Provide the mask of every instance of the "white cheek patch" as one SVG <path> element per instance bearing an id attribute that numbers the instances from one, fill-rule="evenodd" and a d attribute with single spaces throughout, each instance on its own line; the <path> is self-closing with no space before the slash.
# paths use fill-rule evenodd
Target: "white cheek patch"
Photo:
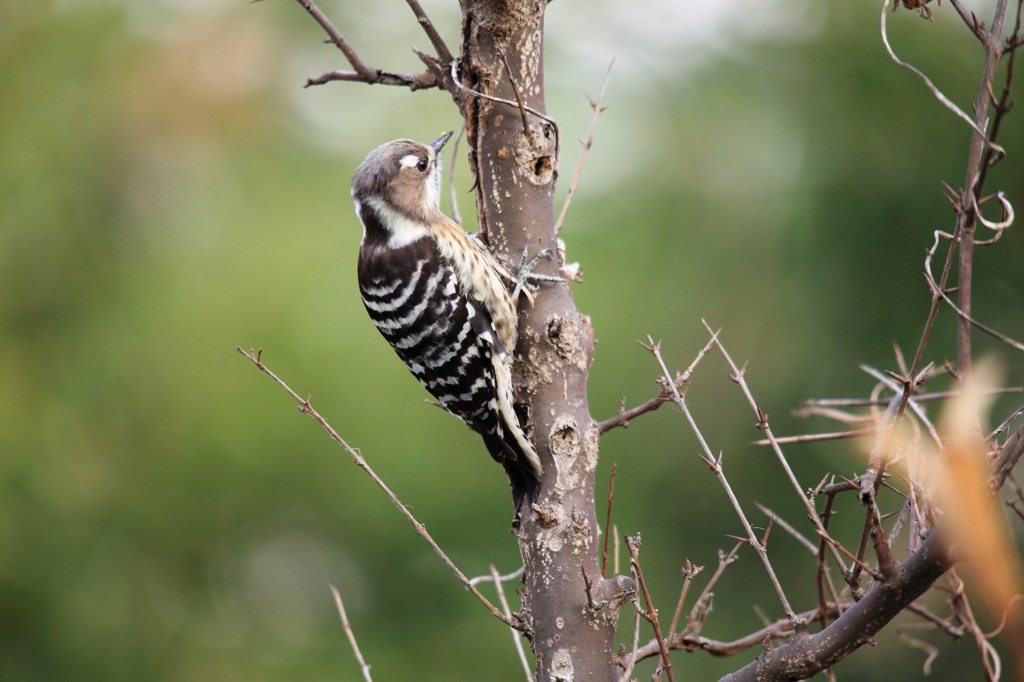
<path id="1" fill-rule="evenodd" d="M 400 161 L 400 166 L 404 168 L 414 167 L 418 164 L 420 156 L 410 154 L 403 157 Z"/>

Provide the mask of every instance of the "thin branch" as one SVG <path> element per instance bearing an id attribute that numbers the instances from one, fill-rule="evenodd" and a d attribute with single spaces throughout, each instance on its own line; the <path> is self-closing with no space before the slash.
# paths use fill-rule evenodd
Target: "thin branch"
<path id="1" fill-rule="evenodd" d="M 873 435 L 878 431 L 876 427 L 828 433 L 804 434 L 794 436 L 774 437 L 777 444 L 786 444 L 830 441 L 856 438 Z M 752 445 L 763 446 L 770 445 L 773 443 L 768 439 L 761 439 L 750 442 Z"/>
<path id="2" fill-rule="evenodd" d="M 993 141 L 987 139 L 984 131 L 962 110 L 942 93 L 926 75 L 912 65 L 899 59 L 894 52 L 889 42 L 887 34 L 887 19 L 889 0 L 884 0 L 881 15 L 881 35 L 884 46 L 890 57 L 894 62 L 910 71 L 920 78 L 932 93 L 946 108 L 966 122 L 976 132 L 984 138 L 987 145 L 1005 155 L 1005 150 Z"/>
<path id="3" fill-rule="evenodd" d="M 415 15 L 419 23 L 428 37 L 437 54 L 441 62 L 446 65 L 454 63 L 454 58 L 447 46 L 417 0 L 407 0 L 407 3 Z"/>
<path id="4" fill-rule="evenodd" d="M 814 555 L 818 553 L 818 547 L 814 545 L 811 541 L 804 536 L 792 525 L 779 516 L 769 508 L 756 501 L 755 505 L 772 521 L 779 524 L 782 528 Z"/>
<path id="5" fill-rule="evenodd" d="M 439 86 L 436 76 L 429 71 L 418 74 L 407 74 L 376 71 L 373 79 L 369 80 L 357 72 L 349 71 L 334 70 L 326 72 L 314 77 L 308 77 L 304 87 L 308 87 L 325 84 L 329 82 L 338 81 L 359 82 L 403 87 L 407 87 L 412 91 L 431 88 Z"/>
<path id="6" fill-rule="evenodd" d="M 583 147 L 573 180 L 569 188 L 566 198 L 554 227 L 554 235 L 558 235 L 561 229 L 569 207 L 577 189 L 586 160 L 594 140 L 594 134 L 599 117 L 606 108 L 602 104 L 610 78 L 611 70 L 615 60 L 614 59 L 609 63 L 599 95 L 596 101 L 590 99 L 590 104 L 594 112 L 588 131 L 587 139 L 582 143 Z"/>
<path id="7" fill-rule="evenodd" d="M 559 138 L 558 127 L 556 121 L 545 114 L 529 106 L 510 100 L 504 98 L 498 97 L 474 90 L 464 85 L 456 76 L 456 71 L 457 63 L 453 62 L 451 66 L 451 76 L 455 87 L 464 93 L 475 97 L 509 106 L 513 108 L 524 110 L 548 123 L 553 127 L 556 138 L 556 145 Z"/>
<path id="8" fill-rule="evenodd" d="M 935 279 L 930 270 L 930 256 L 925 267 L 925 276 L 934 294 L 950 306 L 960 318 L 966 321 L 980 330 L 1016 350 L 1024 352 L 1024 344 L 1000 333 L 979 322 L 969 315 L 949 297 L 944 288 Z M 939 243 L 940 238 L 946 234 L 936 230 L 934 234 L 935 239 L 932 246 L 929 250 L 929 254 L 933 254 Z"/>
<path id="9" fill-rule="evenodd" d="M 896 635 L 898 639 L 908 646 L 926 653 L 926 658 L 923 664 L 923 671 L 926 676 L 931 674 L 932 664 L 939 654 L 939 649 L 935 646 L 923 640 L 912 637 L 905 632 L 909 627 L 905 625 L 897 628 Z"/>
<path id="10" fill-rule="evenodd" d="M 525 571 L 525 566 L 521 566 L 511 573 L 499 576 L 499 580 L 502 582 L 509 582 L 521 578 Z M 494 578 L 491 574 L 485 574 L 470 579 L 469 582 L 474 585 L 475 585 L 485 582 L 492 582 Z"/>
<path id="11" fill-rule="evenodd" d="M 674 682 L 674 676 L 667 646 L 662 634 L 655 608 L 645 582 L 638 558 L 637 551 L 639 544 L 639 534 L 636 538 L 626 537 L 626 546 L 631 558 L 632 567 L 640 590 L 645 600 L 647 612 L 647 618 L 651 624 L 660 649 L 663 667 L 668 676 L 670 682 Z"/>
<path id="12" fill-rule="evenodd" d="M 648 337 L 650 344 L 649 348 L 662 370 L 665 382 L 670 387 L 673 399 L 682 412 L 688 423 L 691 430 L 698 439 L 703 452 L 700 456 L 716 476 L 723 488 L 743 526 L 750 544 L 758 554 L 779 597 L 785 613 L 789 617 L 796 617 L 767 555 L 766 549 L 756 535 L 748 520 L 725 475 L 722 463 L 723 456 L 715 457 L 704 438 L 685 401 L 676 388 L 669 371 L 661 355 L 659 345 L 654 343 L 652 338 Z M 717 333 L 707 328 L 717 344 Z M 719 343 L 720 350 L 724 350 Z"/>
<path id="13" fill-rule="evenodd" d="M 297 402 L 300 411 L 310 416 L 325 429 L 332 439 L 340 445 L 352 458 L 355 464 L 365 471 L 377 486 L 382 489 L 392 503 L 413 526 L 415 530 L 431 547 L 444 563 L 482 604 L 496 617 L 508 626 L 517 629 L 522 629 L 522 625 L 507 617 L 490 602 L 469 580 L 445 553 L 420 522 L 414 517 L 407 507 L 391 490 L 369 465 L 358 450 L 349 445 L 335 430 L 311 405 L 308 398 L 303 399 L 261 361 L 262 350 L 247 352 L 236 346 L 235 351 L 250 360 L 258 369 L 269 376 Z"/>
<path id="14" fill-rule="evenodd" d="M 490 564 L 490 569 L 491 577 L 495 585 L 496 590 L 502 610 L 506 617 L 511 619 L 511 611 L 504 590 L 502 576 L 500 576 L 494 564 Z M 525 673 L 526 682 L 535 682 L 533 673 L 528 662 L 519 634 L 515 628 L 510 628 L 513 638 L 515 646 Z"/>
<path id="15" fill-rule="evenodd" d="M 625 410 L 621 405 L 619 411 L 615 416 L 598 423 L 598 433 L 602 435 L 613 428 L 618 427 L 627 428 L 631 420 L 641 415 L 659 408 L 663 404 L 672 400 L 672 392 L 665 381 L 664 377 L 659 377 L 663 385 L 659 394 L 642 404 L 629 410 Z M 677 389 L 688 382 L 699 361 L 712 350 L 714 343 L 713 338 L 700 350 L 695 358 L 683 373 L 677 376 L 673 383 Z M 649 350 L 648 346 L 640 344 Z"/>
<path id="16" fill-rule="evenodd" d="M 524 134 L 528 140 L 530 136 L 529 122 L 526 114 L 524 102 L 519 88 L 514 76 L 510 65 L 507 59 L 503 53 L 499 52 L 499 56 L 505 66 L 505 70 L 517 102 L 520 115 L 523 127 Z"/>
<path id="17" fill-rule="evenodd" d="M 296 0 L 304 8 L 323 29 L 333 44 L 341 51 L 360 79 L 366 82 L 376 82 L 377 71 L 366 65 L 334 25 L 312 0 Z"/>
<path id="18" fill-rule="evenodd" d="M 436 74 L 429 70 L 420 74 L 403 74 L 387 72 L 367 66 L 340 32 L 312 0 L 296 0 L 306 10 L 321 27 L 328 36 L 328 41 L 338 48 L 352 67 L 353 71 L 335 70 L 326 72 L 318 76 L 308 78 L 304 87 L 319 85 L 334 81 L 344 81 L 407 87 L 413 91 L 426 88 L 439 87 L 441 83 Z"/>
<path id="19" fill-rule="evenodd" d="M 602 577 L 607 577 L 607 568 L 609 557 L 608 549 L 612 526 L 611 522 L 614 497 L 614 484 L 617 467 L 617 463 L 613 463 L 610 474 L 608 494 L 607 495 L 607 507 L 606 522 L 604 527 L 605 535 L 603 544 L 601 573 Z"/>
<path id="20" fill-rule="evenodd" d="M 927 621 L 953 638 L 959 640 L 964 634 L 964 628 L 951 622 L 950 620 L 941 618 L 923 606 L 915 602 L 907 606 L 907 610 L 919 616 Z"/>
<path id="21" fill-rule="evenodd" d="M 937 535 L 931 535 L 918 551 L 900 565 L 900 579 L 891 583 L 881 583 L 858 601 L 851 603 L 833 623 L 822 631 L 795 638 L 785 645 L 775 648 L 771 658 L 761 657 L 743 668 L 722 678 L 721 682 L 734 682 L 760 680 L 805 679 L 831 666 L 871 640 L 878 631 L 931 586 L 952 563 Z"/>
<path id="22" fill-rule="evenodd" d="M 704 566 L 695 566 L 687 559 L 685 567 L 682 568 L 682 572 L 684 581 L 673 617 L 670 625 L 668 638 L 671 640 L 676 636 L 678 624 L 681 617 L 686 598 L 691 585 L 696 576 L 704 570 Z"/>
<path id="23" fill-rule="evenodd" d="M 773 639 L 785 639 L 791 637 L 798 629 L 789 618 L 781 618 L 754 632 L 732 641 L 724 641 L 707 638 L 699 635 L 683 633 L 670 642 L 671 649 L 692 651 L 701 650 L 718 657 L 725 657 L 738 654 L 752 647 L 762 644 L 766 637 Z M 636 649 L 637 661 L 661 654 L 657 642 L 652 641 Z M 798 618 L 804 622 L 812 622 L 822 617 L 821 610 L 816 608 L 798 614 Z M 842 607 L 830 604 L 827 610 L 830 617 L 836 617 L 842 613 Z"/>
<path id="24" fill-rule="evenodd" d="M 712 591 L 728 566 L 738 560 L 738 553 L 744 542 L 739 542 L 726 554 L 719 549 L 719 557 L 718 566 L 699 596 L 689 614 L 687 627 L 683 633 L 699 632 L 702 626 L 697 620 L 698 613 L 703 610 L 705 614 L 709 611 L 707 604 L 712 594 Z"/>
<path id="25" fill-rule="evenodd" d="M 809 517 L 819 533 L 827 533 L 822 525 L 815 508 L 803 491 L 768 423 L 768 415 L 761 410 L 753 396 L 745 380 L 744 373 L 735 363 L 707 322 L 702 320 L 702 322 L 723 355 L 732 371 L 732 378 L 740 388 L 758 419 L 757 428 L 765 433 L 774 452 L 787 477 L 807 511 Z M 833 548 L 833 557 L 840 566 L 842 562 Z"/>
<path id="26" fill-rule="evenodd" d="M 1024 403 L 1013 412 L 997 427 L 985 437 L 984 442 L 988 443 L 993 441 L 996 437 L 1008 428 L 1010 424 L 1022 414 L 1024 414 Z"/>
<path id="27" fill-rule="evenodd" d="M 367 664 L 361 652 L 345 610 L 342 598 L 338 589 L 333 584 L 329 583 L 330 590 L 332 591 L 342 623 L 343 629 L 349 641 L 366 682 L 373 682 L 370 672 L 370 665 Z"/>
<path id="28" fill-rule="evenodd" d="M 819 408 L 838 407 L 860 407 L 888 405 L 890 398 L 879 399 L 861 398 L 839 398 L 837 399 L 814 399 L 806 400 L 801 404 L 801 408 L 794 414 L 801 417 L 819 415 L 815 410 Z M 914 394 L 914 401 L 918 403 L 924 403 L 944 400 L 961 395 L 959 391 L 939 391 L 926 393 Z M 990 388 L 980 391 L 979 395 L 989 396 L 1024 393 L 1024 387 L 1015 386 L 1007 387 Z M 806 408 L 809 412 L 802 412 Z"/>
<path id="29" fill-rule="evenodd" d="M 636 662 L 638 661 L 637 655 L 639 639 L 640 619 L 640 608 L 638 603 L 635 598 L 633 599 L 634 609 L 633 639 L 632 648 L 632 653 L 623 667 L 624 669 L 619 682 L 629 682 Z"/>

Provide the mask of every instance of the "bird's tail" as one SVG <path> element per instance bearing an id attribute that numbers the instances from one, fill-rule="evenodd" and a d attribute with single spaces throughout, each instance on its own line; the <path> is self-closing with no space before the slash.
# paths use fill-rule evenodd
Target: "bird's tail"
<path id="1" fill-rule="evenodd" d="M 527 458 L 524 453 L 520 452 L 515 442 L 510 439 L 494 443 L 496 453 L 492 450 L 491 454 L 502 463 L 510 482 L 514 507 L 513 528 L 517 528 L 524 513 L 528 512 L 539 493 L 540 485 L 538 473 Z M 488 443 L 489 450 L 493 444 Z"/>

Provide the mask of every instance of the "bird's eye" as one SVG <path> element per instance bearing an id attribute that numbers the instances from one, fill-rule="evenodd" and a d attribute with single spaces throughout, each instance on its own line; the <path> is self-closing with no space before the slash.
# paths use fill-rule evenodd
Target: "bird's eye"
<path id="1" fill-rule="evenodd" d="M 420 157 L 416 165 L 417 170 L 422 173 L 426 171 L 429 164 L 427 157 Z"/>

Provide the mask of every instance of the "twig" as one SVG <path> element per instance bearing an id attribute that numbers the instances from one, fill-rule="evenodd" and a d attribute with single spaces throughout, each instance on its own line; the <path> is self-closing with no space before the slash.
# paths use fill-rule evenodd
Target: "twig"
<path id="1" fill-rule="evenodd" d="M 412 91 L 438 87 L 438 82 L 434 74 L 430 72 L 426 72 L 418 74 L 408 74 L 376 71 L 373 80 L 368 80 L 357 72 L 351 71 L 331 70 L 314 77 L 308 77 L 304 87 L 309 87 L 337 81 L 359 82 L 392 86 L 407 87 Z"/>
<path id="2" fill-rule="evenodd" d="M 662 389 L 657 396 L 634 408 L 626 411 L 622 406 L 616 416 L 605 420 L 597 424 L 599 434 L 603 434 L 615 427 L 628 427 L 630 421 L 636 417 L 659 408 L 663 404 L 672 400 L 672 391 L 664 384 Z M 679 388 L 689 380 L 698 363 L 712 350 L 715 340 L 710 340 L 698 353 L 687 369 L 674 380 L 675 387 Z M 640 344 L 649 350 L 648 346 Z"/>
<path id="3" fill-rule="evenodd" d="M 633 640 L 632 647 L 632 653 L 629 657 L 620 678 L 620 682 L 630 682 L 631 675 L 637 660 L 637 654 L 639 639 L 640 617 L 640 608 L 635 598 L 633 599 L 634 609 Z"/>
<path id="4" fill-rule="evenodd" d="M 931 624 L 957 640 L 961 638 L 964 634 L 964 628 L 940 617 L 918 603 L 914 602 L 907 606 L 907 610 L 923 618 Z"/>
<path id="5" fill-rule="evenodd" d="M 939 649 L 935 646 L 923 640 L 912 637 L 906 633 L 908 626 L 907 624 L 897 628 L 896 637 L 909 647 L 925 652 L 927 655 L 923 665 L 923 671 L 926 676 L 931 674 L 932 664 L 939 654 Z"/>
<path id="6" fill-rule="evenodd" d="M 334 597 L 336 604 L 342 623 L 343 629 L 349 641 L 366 682 L 373 682 L 370 672 L 370 665 L 367 664 L 361 652 L 345 610 L 342 598 L 339 591 L 334 584 L 328 583 Z"/>
<path id="7" fill-rule="evenodd" d="M 494 564 L 490 564 L 490 571 L 496 590 L 503 613 L 511 620 L 511 611 L 504 590 L 502 576 L 500 576 Z M 528 662 L 520 637 L 515 628 L 510 629 L 513 638 L 515 646 L 525 673 L 526 682 L 535 682 L 533 673 Z"/>
<path id="8" fill-rule="evenodd" d="M 656 611 L 653 605 L 651 597 L 646 585 L 641 567 L 638 558 L 637 551 L 639 544 L 639 536 L 625 538 L 626 546 L 631 558 L 632 568 L 641 592 L 645 601 L 647 612 L 647 617 L 653 628 L 660 650 L 664 669 L 668 676 L 670 682 L 674 682 L 674 676 L 667 646 L 662 634 Z"/>
<path id="9" fill-rule="evenodd" d="M 502 582 L 509 582 L 519 578 L 524 574 L 525 566 L 521 566 L 511 573 L 499 576 L 499 580 Z M 485 574 L 470 579 L 469 582 L 474 585 L 484 582 L 492 582 L 494 578 L 491 574 Z"/>
<path id="10" fill-rule="evenodd" d="M 817 554 L 818 549 L 810 540 L 805 537 L 791 524 L 787 522 L 776 514 L 771 509 L 760 503 L 755 501 L 755 505 L 772 521 L 779 524 L 782 528 L 813 554 Z"/>
<path id="11" fill-rule="evenodd" d="M 863 407 L 888 405 L 890 398 L 879 399 L 861 398 L 840 398 L 838 399 L 813 399 L 804 401 L 801 405 L 801 409 L 806 408 L 813 410 L 819 407 Z M 939 391 L 927 393 L 915 394 L 914 399 L 917 403 L 922 403 L 945 400 L 960 395 L 960 391 Z M 1024 392 L 1024 387 L 1006 387 L 990 388 L 979 391 L 979 395 L 989 396 L 1021 393 Z M 808 416 L 799 411 L 796 416 Z M 814 412 L 809 414 L 818 414 Z"/>
<path id="12" fill-rule="evenodd" d="M 702 322 L 723 355 L 732 371 L 732 378 L 740 388 L 758 419 L 757 428 L 765 433 L 774 452 L 787 477 L 807 511 L 808 516 L 820 534 L 825 532 L 814 506 L 805 495 L 771 429 L 768 422 L 768 415 L 762 411 L 756 402 L 744 378 L 744 373 L 735 363 L 722 344 L 717 335 L 703 319 Z M 833 555 L 838 564 L 842 563 L 833 549 Z"/>
<path id="13" fill-rule="evenodd" d="M 670 625 L 668 637 L 670 641 L 676 637 L 678 625 L 689 589 L 695 577 L 704 570 L 704 566 L 694 566 L 688 559 L 685 566 L 682 571 L 684 581 L 673 617 Z"/>
<path id="14" fill-rule="evenodd" d="M 371 68 L 364 63 L 355 51 L 345 39 L 340 32 L 312 0 L 297 0 L 300 4 L 326 32 L 332 43 L 341 51 L 360 79 L 366 82 L 376 82 L 377 71 Z"/>
<path id="15" fill-rule="evenodd" d="M 723 657 L 735 655 L 745 650 L 763 643 L 766 637 L 774 639 L 784 639 L 793 635 L 797 628 L 789 618 L 781 618 L 754 632 L 732 641 L 715 640 L 698 635 L 685 633 L 679 635 L 671 643 L 671 649 L 692 651 L 697 650 L 705 651 L 714 656 Z M 657 642 L 652 641 L 636 649 L 637 662 L 660 654 Z M 804 622 L 812 622 L 822 617 L 821 610 L 816 608 L 798 614 L 798 618 Z M 829 617 L 837 617 L 847 604 L 841 606 L 829 605 L 827 609 Z"/>
<path id="16" fill-rule="evenodd" d="M 613 463 L 610 474 L 608 494 L 607 495 L 607 505 L 606 522 L 604 528 L 605 535 L 603 544 L 601 573 L 602 577 L 607 577 L 607 568 L 609 557 L 608 549 L 611 532 L 611 522 L 614 497 L 614 483 L 617 467 L 617 463 Z"/>
<path id="17" fill-rule="evenodd" d="M 427 36 L 435 50 L 440 61 L 446 65 L 450 64 L 454 62 L 454 57 L 417 0 L 407 0 L 407 2 Z"/>
<path id="18" fill-rule="evenodd" d="M 528 118 L 526 114 L 524 102 L 519 88 L 514 76 L 510 65 L 503 52 L 498 52 L 499 56 L 504 64 L 506 72 L 516 100 L 521 118 L 525 137 L 529 140 L 530 132 Z"/>
<path id="19" fill-rule="evenodd" d="M 932 291 L 953 309 L 960 319 L 964 320 L 986 334 L 1015 349 L 1024 352 L 1024 344 L 1004 335 L 997 331 L 979 322 L 967 313 L 950 298 L 943 287 L 936 281 L 930 270 L 930 259 L 925 271 L 926 278 Z M 936 230 L 934 234 L 935 239 L 929 253 L 934 252 L 938 245 L 940 238 L 946 234 Z"/>
<path id="20" fill-rule="evenodd" d="M 382 71 L 368 66 L 362 60 L 340 32 L 312 0 L 296 0 L 306 10 L 328 35 L 329 41 L 339 49 L 352 67 L 354 71 L 342 71 L 338 70 L 326 72 L 318 76 L 308 78 L 305 87 L 324 84 L 333 81 L 349 81 L 408 87 L 413 90 L 437 87 L 439 83 L 435 74 L 429 71 L 419 74 L 401 74 Z"/>
<path id="21" fill-rule="evenodd" d="M 609 64 L 597 101 L 591 100 L 590 104 L 594 112 L 588 131 L 587 139 L 582 143 L 583 147 L 573 180 L 569 188 L 566 198 L 554 227 L 554 235 L 558 235 L 561 229 L 569 207 L 577 189 L 586 160 L 594 140 L 594 134 L 599 117 L 606 108 L 602 104 L 610 78 L 611 70 L 615 60 L 613 59 Z"/>
<path id="22" fill-rule="evenodd" d="M 957 349 L 958 371 L 962 379 L 970 378 L 973 360 L 971 341 L 972 310 L 974 237 L 978 214 L 976 201 L 982 192 L 981 178 L 982 158 L 986 145 L 991 147 L 992 143 L 986 133 L 989 119 L 988 112 L 995 72 L 1002 55 L 1002 34 L 1008 0 L 997 0 L 991 27 L 983 42 L 985 56 L 976 104 L 973 129 L 974 133 L 971 137 L 964 183 L 959 203 L 962 209 L 957 216 L 957 233 L 960 238 L 958 284 L 958 312 L 962 311 L 957 327 Z M 999 148 L 1000 155 L 1005 155 L 1005 151 Z"/>
<path id="23" fill-rule="evenodd" d="M 456 71 L 457 63 L 452 61 L 451 70 L 451 75 L 453 83 L 456 88 L 469 95 L 486 100 L 491 101 L 515 108 L 524 110 L 550 124 L 553 128 L 555 134 L 556 144 L 556 157 L 559 137 L 559 130 L 556 121 L 545 114 L 529 106 L 510 100 L 504 98 L 498 97 L 474 90 L 466 86 L 457 78 Z"/>
<path id="24" fill-rule="evenodd" d="M 775 442 L 779 444 L 786 444 L 818 442 L 857 438 L 875 434 L 878 431 L 876 427 L 867 428 L 827 433 L 805 434 L 793 436 L 775 437 Z M 763 446 L 770 445 L 773 443 L 768 439 L 761 439 L 750 442 L 752 445 Z"/>
<path id="25" fill-rule="evenodd" d="M 987 145 L 1005 155 L 1005 150 L 993 141 L 987 139 L 983 130 L 962 110 L 941 92 L 926 75 L 912 65 L 899 59 L 894 52 L 889 42 L 887 34 L 887 19 L 889 0 L 884 0 L 881 15 L 881 37 L 886 50 L 890 57 L 894 62 L 910 71 L 920 78 L 932 93 L 946 108 L 966 122 L 976 132 L 984 138 Z"/>
<path id="26" fill-rule="evenodd" d="M 299 410 L 310 416 L 326 430 L 332 439 L 340 445 L 352 458 L 355 464 L 365 471 L 377 486 L 381 488 L 392 503 L 413 526 L 415 530 L 431 547 L 444 563 L 482 604 L 496 617 L 508 626 L 520 630 L 522 626 L 506 616 L 487 600 L 445 553 L 428 532 L 425 526 L 416 519 L 409 510 L 369 465 L 358 450 L 349 445 L 319 413 L 311 405 L 308 398 L 303 399 L 261 361 L 262 350 L 247 352 L 236 346 L 235 351 L 248 359 L 261 371 L 269 376 L 291 396 L 299 405 Z"/>
<path id="27" fill-rule="evenodd" d="M 760 558 L 779 597 L 785 613 L 789 617 L 796 617 L 789 602 L 767 555 L 766 549 L 756 535 L 748 520 L 725 475 L 722 465 L 722 454 L 716 458 L 710 449 L 690 411 L 686 402 L 675 387 L 668 369 L 661 355 L 659 345 L 649 336 L 650 350 L 661 368 L 666 382 L 670 389 L 674 401 L 680 409 L 701 446 L 702 452 L 701 457 L 716 476 L 726 493 L 745 530 L 749 542 Z M 717 333 L 708 329 L 717 344 Z M 720 350 L 724 350 L 719 343 Z"/>
<path id="28" fill-rule="evenodd" d="M 930 374 L 930 368 L 926 367 L 917 377 L 894 377 L 886 374 L 866 364 L 861 364 L 860 369 L 873 377 L 890 389 L 897 398 L 908 386 L 912 394 L 919 385 L 927 379 Z M 942 448 L 942 441 L 935 427 L 931 422 L 923 409 L 913 397 L 908 400 L 907 405 L 924 425 L 936 446 Z"/>
<path id="29" fill-rule="evenodd" d="M 1023 404 L 1009 415 L 1002 423 L 986 436 L 985 442 L 990 442 L 1009 427 L 1010 424 L 1022 414 L 1024 414 L 1024 404 Z"/>
<path id="30" fill-rule="evenodd" d="M 716 584 L 723 574 L 725 569 L 737 560 L 739 549 L 746 543 L 739 542 L 726 554 L 719 549 L 719 558 L 717 567 L 694 604 L 688 617 L 688 623 L 684 633 L 699 632 L 702 626 L 697 620 L 698 613 L 702 610 L 707 613 L 706 605 Z"/>

